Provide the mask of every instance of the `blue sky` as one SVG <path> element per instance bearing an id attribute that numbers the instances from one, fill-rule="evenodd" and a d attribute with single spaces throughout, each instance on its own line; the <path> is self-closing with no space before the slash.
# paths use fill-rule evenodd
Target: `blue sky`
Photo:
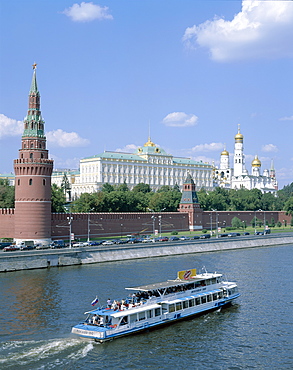
<path id="1" fill-rule="evenodd" d="M 293 127 L 293 1 L 131 0 L 76 1 L 64 0 L 53 1 L 49 0 L 0 0 L 0 174 L 13 172 L 13 160 L 18 157 L 24 118 L 28 108 L 28 96 L 32 75 L 32 63 L 37 62 L 37 79 L 41 97 L 41 108 L 46 130 L 48 148 L 57 168 L 77 168 L 81 158 L 101 153 L 106 150 L 131 152 L 146 142 L 150 131 L 152 140 L 171 154 L 217 164 L 225 144 L 232 156 L 234 148 L 234 138 L 239 123 L 243 134 L 247 170 L 251 170 L 251 162 L 257 153 L 262 162 L 262 170 L 269 167 L 273 158 L 280 189 L 293 181 L 293 153 L 292 149 Z"/>

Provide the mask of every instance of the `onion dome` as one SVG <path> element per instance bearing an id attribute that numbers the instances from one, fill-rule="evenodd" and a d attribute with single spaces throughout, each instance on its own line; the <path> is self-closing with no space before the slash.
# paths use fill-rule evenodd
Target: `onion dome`
<path id="1" fill-rule="evenodd" d="M 151 140 L 149 136 L 148 141 L 143 145 L 146 147 L 154 147 L 155 145 Z"/>
<path id="2" fill-rule="evenodd" d="M 229 155 L 229 153 L 226 149 L 222 151 L 221 154 L 222 155 L 230 156 Z"/>
<path id="3" fill-rule="evenodd" d="M 259 160 L 257 154 L 252 162 L 252 167 L 261 167 L 261 161 Z"/>
<path id="4" fill-rule="evenodd" d="M 237 142 L 242 143 L 243 141 L 243 136 L 240 132 L 240 123 L 238 126 L 238 132 L 235 136 L 235 142 Z"/>

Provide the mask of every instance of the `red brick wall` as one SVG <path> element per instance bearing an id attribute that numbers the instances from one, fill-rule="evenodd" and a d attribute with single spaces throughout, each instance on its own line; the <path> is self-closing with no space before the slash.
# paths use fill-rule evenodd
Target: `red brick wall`
<path id="1" fill-rule="evenodd" d="M 0 207 L 0 238 L 13 238 L 14 236 L 14 209 L 1 209 Z"/>

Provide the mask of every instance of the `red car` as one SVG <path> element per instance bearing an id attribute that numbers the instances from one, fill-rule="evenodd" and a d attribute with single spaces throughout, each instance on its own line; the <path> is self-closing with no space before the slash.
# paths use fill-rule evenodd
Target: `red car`
<path id="1" fill-rule="evenodd" d="M 167 241 L 170 239 L 167 237 L 161 237 L 160 236 L 159 241 L 164 242 L 162 241 Z"/>
<path id="2" fill-rule="evenodd" d="M 3 250 L 4 252 L 9 251 L 13 251 L 20 250 L 20 248 L 14 245 L 9 245 L 11 246 L 7 246 L 3 248 Z"/>

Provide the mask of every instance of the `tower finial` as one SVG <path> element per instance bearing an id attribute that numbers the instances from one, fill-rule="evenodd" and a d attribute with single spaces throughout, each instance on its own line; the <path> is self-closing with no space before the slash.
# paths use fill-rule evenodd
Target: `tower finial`
<path id="1" fill-rule="evenodd" d="M 37 66 L 37 63 L 34 63 L 33 66 L 32 64 L 33 70 L 35 70 Z"/>
<path id="2" fill-rule="evenodd" d="M 240 124 L 238 124 L 238 133 L 240 133 Z"/>

